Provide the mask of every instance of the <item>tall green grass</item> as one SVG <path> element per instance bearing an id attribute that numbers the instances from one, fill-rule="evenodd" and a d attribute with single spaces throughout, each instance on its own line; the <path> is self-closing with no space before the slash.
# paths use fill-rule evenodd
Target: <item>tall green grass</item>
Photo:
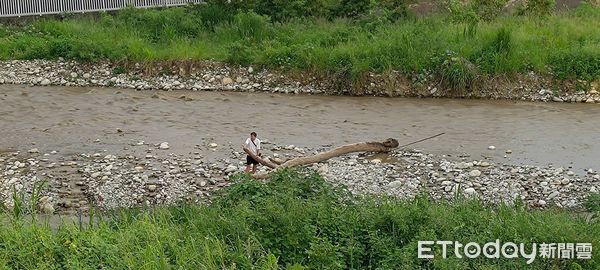
<path id="1" fill-rule="evenodd" d="M 263 16 L 243 7 L 244 2 L 236 5 L 210 4 L 193 7 L 152 10 L 127 9 L 115 15 L 102 14 L 99 18 L 75 17 L 63 20 L 47 19 L 36 20 L 24 26 L 0 26 L 0 59 L 55 59 L 59 57 L 88 61 L 104 59 L 127 60 L 211 59 L 246 65 L 250 64 L 309 71 L 325 74 L 344 74 L 355 78 L 367 72 L 379 73 L 391 70 L 398 70 L 409 76 L 427 71 L 442 73 L 461 67 L 450 67 L 442 65 L 449 52 L 464 61 L 465 65 L 475 67 L 473 75 L 508 75 L 533 71 L 554 75 L 560 79 L 575 78 L 595 81 L 600 75 L 600 9 L 586 3 L 576 10 L 547 17 L 523 16 L 500 16 L 487 20 L 479 19 L 469 20 L 456 18 L 456 14 L 441 14 L 419 18 L 403 15 L 390 20 L 388 14 L 405 11 L 388 11 L 401 4 L 390 4 L 389 9 L 380 1 L 379 7 L 384 9 L 381 14 L 373 7 L 362 16 L 346 18 L 342 15 L 331 17 L 326 14 L 306 12 L 307 16 L 289 15 L 287 19 L 271 16 L 273 11 L 262 10 Z M 335 15 L 333 4 L 303 3 L 302 8 L 324 5 Z M 364 9 L 359 2 L 348 1 L 357 10 Z M 470 81 L 468 73 L 458 81 Z M 284 5 L 286 12 L 292 8 Z M 251 6 L 260 13 L 259 7 Z M 490 1 L 495 8 L 497 2 Z"/>
<path id="2" fill-rule="evenodd" d="M 342 189 L 334 188 L 313 172 L 283 171 L 273 176 L 266 185 L 246 177 L 217 195 L 211 205 L 185 205 L 144 209 L 117 210 L 103 216 L 99 221 L 88 227 L 67 223 L 52 231 L 47 224 L 29 223 L 21 219 L 0 223 L 0 267 L 18 269 L 319 269 L 597 269 L 600 265 L 600 258 L 594 248 L 592 260 L 548 260 L 539 258 L 529 266 L 521 259 L 442 259 L 438 251 L 434 260 L 417 259 L 417 240 L 453 240 L 465 243 L 473 241 L 481 244 L 495 240 L 531 243 L 591 242 L 595 248 L 600 244 L 600 224 L 597 219 L 590 222 L 575 214 L 560 210 L 530 211 L 519 205 L 490 207 L 475 201 L 458 198 L 454 203 L 435 203 L 422 196 L 413 200 L 405 201 L 389 198 L 354 198 Z"/>

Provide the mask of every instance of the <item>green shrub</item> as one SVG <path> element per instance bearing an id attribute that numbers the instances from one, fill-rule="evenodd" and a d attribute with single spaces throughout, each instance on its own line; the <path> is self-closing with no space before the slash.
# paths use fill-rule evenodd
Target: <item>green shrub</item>
<path id="1" fill-rule="evenodd" d="M 510 30 L 502 27 L 497 33 L 492 41 L 485 45 L 483 47 L 478 53 L 474 54 L 471 58 L 476 65 L 482 70 L 489 74 L 507 73 L 506 67 L 511 65 L 505 62 L 511 58 L 509 57 L 513 47 L 513 43 Z"/>
<path id="2" fill-rule="evenodd" d="M 254 59 L 254 54 L 252 48 L 243 42 L 236 42 L 228 46 L 228 52 L 227 56 L 226 61 L 233 64 L 237 64 L 246 65 L 252 63 Z"/>
<path id="3" fill-rule="evenodd" d="M 527 0 L 524 6 L 519 8 L 519 10 L 517 10 L 517 14 L 522 15 L 544 18 L 549 16 L 554 13 L 555 5 L 555 0 Z"/>
<path id="4" fill-rule="evenodd" d="M 587 198 L 585 203 L 584 204 L 585 209 L 590 212 L 596 212 L 600 213 L 600 194 L 596 193 L 590 193 Z"/>
<path id="5" fill-rule="evenodd" d="M 379 7 L 383 8 L 388 12 L 387 17 L 389 20 L 394 21 L 398 20 L 398 19 L 406 17 L 408 14 L 408 0 L 378 0 L 376 4 L 377 7 Z"/>
<path id="6" fill-rule="evenodd" d="M 341 0 L 339 4 L 332 10 L 333 17 L 357 18 L 367 13 L 372 7 L 372 0 Z"/>
<path id="7" fill-rule="evenodd" d="M 273 33 L 271 26 L 269 22 L 269 18 L 259 15 L 255 13 L 251 12 L 252 13 L 241 13 L 237 14 L 234 18 L 234 22 L 232 25 L 233 29 L 239 37 L 243 39 L 247 39 L 255 41 L 260 41 L 265 39 L 272 35 Z"/>
<path id="8" fill-rule="evenodd" d="M 270 17 L 275 21 L 287 21 L 295 18 L 316 17 L 320 17 L 328 15 L 328 8 L 326 1 L 320 0 L 258 0 L 255 9 L 260 15 L 261 13 Z"/>
<path id="9" fill-rule="evenodd" d="M 560 79 L 576 78 L 588 81 L 592 81 L 600 78 L 600 51 L 598 50 L 581 48 L 579 49 L 564 50 L 554 53 L 550 58 L 550 65 L 555 76 Z"/>
<path id="10" fill-rule="evenodd" d="M 472 7 L 480 18 L 485 21 L 491 21 L 495 19 L 501 15 L 504 7 L 508 1 L 506 0 L 476 0 L 472 2 Z"/>
<path id="11" fill-rule="evenodd" d="M 460 56 L 453 52 L 449 51 L 439 58 L 441 61 L 438 67 L 438 73 L 441 78 L 442 83 L 454 90 L 463 90 L 469 88 L 473 83 L 478 75 L 477 67 L 465 58 Z"/>
<path id="12" fill-rule="evenodd" d="M 182 8 L 171 8 L 162 10 L 150 9 L 140 9 L 129 8 L 119 11 L 117 19 L 124 26 L 139 34 L 153 42 L 166 41 L 172 41 L 180 37 L 185 37 L 189 38 L 196 37 L 203 29 L 202 17 L 198 14 L 190 13 L 190 9 Z"/>
<path id="13" fill-rule="evenodd" d="M 456 23 L 463 23 L 472 24 L 476 23 L 480 21 L 480 17 L 474 9 L 472 5 L 463 2 L 458 0 L 443 0 L 441 5 L 447 10 L 452 21 Z"/>
<path id="14" fill-rule="evenodd" d="M 206 4 L 196 6 L 194 9 L 196 10 L 196 14 L 200 17 L 202 26 L 210 31 L 214 31 L 215 27 L 221 24 L 227 24 L 233 22 L 234 15 L 238 12 L 232 8 L 229 8 L 219 3 L 215 3 L 211 1 Z"/>

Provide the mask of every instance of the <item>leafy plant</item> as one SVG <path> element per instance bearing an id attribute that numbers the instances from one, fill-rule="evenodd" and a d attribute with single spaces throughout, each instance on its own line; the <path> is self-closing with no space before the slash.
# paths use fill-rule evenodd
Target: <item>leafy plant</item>
<path id="1" fill-rule="evenodd" d="M 587 198 L 584 204 L 585 209 L 590 212 L 598 212 L 600 215 L 600 194 L 598 193 L 590 193 Z"/>
<path id="2" fill-rule="evenodd" d="M 554 12 L 555 4 L 555 0 L 527 0 L 524 6 L 519 8 L 516 14 L 541 18 L 545 18 L 549 16 Z"/>
<path id="3" fill-rule="evenodd" d="M 478 75 L 477 67 L 465 58 L 460 56 L 453 52 L 447 51 L 445 55 L 441 59 L 438 69 L 439 74 L 443 83 L 447 86 L 454 90 L 463 90 L 469 88 L 475 80 Z"/>
<path id="4" fill-rule="evenodd" d="M 583 49 L 571 50 L 564 50 L 554 53 L 550 58 L 550 65 L 555 76 L 560 79 L 566 79 L 570 78 L 581 79 L 589 82 L 600 78 L 600 51 L 582 48 Z"/>

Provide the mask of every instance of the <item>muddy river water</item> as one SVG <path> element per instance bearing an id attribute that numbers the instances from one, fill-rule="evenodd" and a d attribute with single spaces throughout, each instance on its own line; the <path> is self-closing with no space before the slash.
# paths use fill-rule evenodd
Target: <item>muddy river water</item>
<path id="1" fill-rule="evenodd" d="M 361 141 L 380 140 L 390 137 L 396 138 L 403 144 L 443 132 L 444 136 L 411 146 L 426 152 L 455 156 L 466 154 L 474 158 L 486 157 L 509 163 L 539 165 L 572 166 L 578 174 L 586 168 L 600 168 L 600 106 L 592 104 L 534 103 L 524 102 L 468 100 L 306 96 L 281 95 L 262 93 L 206 92 L 176 91 L 141 91 L 101 88 L 34 87 L 19 85 L 0 85 L 0 151 L 24 151 L 37 147 L 41 153 L 55 151 L 65 155 L 96 152 L 127 153 L 136 142 L 143 141 L 153 144 L 169 142 L 171 152 L 184 154 L 196 151 L 195 146 L 214 142 L 220 145 L 213 155 L 238 147 L 249 132 L 256 131 L 261 138 L 281 144 L 303 147 L 331 144 L 336 145 Z M 496 146 L 496 150 L 487 150 L 490 145 Z M 513 154 L 505 153 L 509 148 Z"/>

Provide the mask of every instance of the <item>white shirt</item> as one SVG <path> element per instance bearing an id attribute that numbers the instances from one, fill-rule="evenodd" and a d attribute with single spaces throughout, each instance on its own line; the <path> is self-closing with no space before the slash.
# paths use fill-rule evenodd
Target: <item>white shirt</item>
<path id="1" fill-rule="evenodd" d="M 245 143 L 245 147 L 249 149 L 250 149 L 250 151 L 256 155 L 258 154 L 257 151 L 258 150 L 260 150 L 260 145 L 261 141 L 257 138 L 254 140 L 254 144 L 251 140 L 251 138 L 247 138 L 246 142 Z"/>

